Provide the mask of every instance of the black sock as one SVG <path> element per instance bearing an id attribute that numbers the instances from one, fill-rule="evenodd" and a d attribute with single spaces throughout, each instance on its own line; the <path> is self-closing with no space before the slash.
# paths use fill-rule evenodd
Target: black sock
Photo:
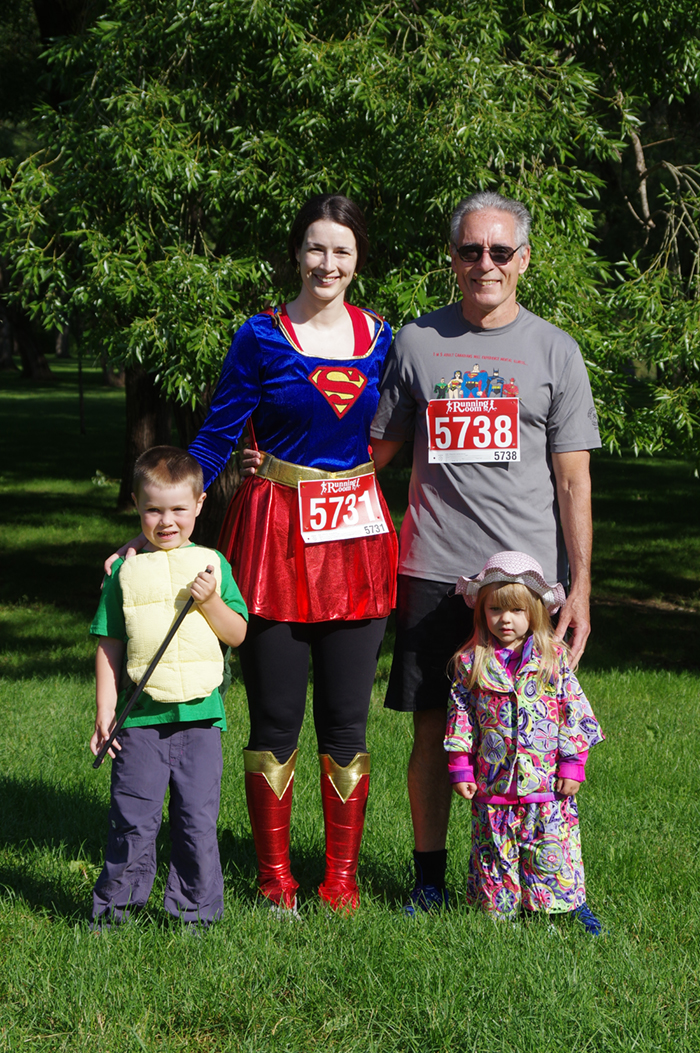
<path id="1" fill-rule="evenodd" d="M 447 849 L 427 852 L 419 852 L 414 850 L 413 854 L 417 883 L 423 885 L 431 885 L 441 889 L 445 887 L 445 878 L 447 855 Z"/>

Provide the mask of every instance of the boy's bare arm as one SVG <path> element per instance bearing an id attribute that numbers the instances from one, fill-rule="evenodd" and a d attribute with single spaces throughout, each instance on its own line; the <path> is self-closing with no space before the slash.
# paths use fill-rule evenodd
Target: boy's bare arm
<path id="1" fill-rule="evenodd" d="M 247 623 L 241 615 L 230 609 L 216 592 L 216 581 L 212 572 L 214 568 L 209 566 L 206 572 L 200 572 L 192 584 L 190 591 L 198 607 L 203 613 L 212 629 L 222 642 L 232 647 L 238 647 L 244 640 L 247 628 Z"/>
<path id="2" fill-rule="evenodd" d="M 95 729 L 90 741 L 90 748 L 95 756 L 107 740 L 115 723 L 119 682 L 125 645 L 123 641 L 108 637 L 100 637 L 96 657 L 96 712 Z M 117 740 L 109 750 L 110 757 L 114 758 L 113 749 L 122 749 Z"/>

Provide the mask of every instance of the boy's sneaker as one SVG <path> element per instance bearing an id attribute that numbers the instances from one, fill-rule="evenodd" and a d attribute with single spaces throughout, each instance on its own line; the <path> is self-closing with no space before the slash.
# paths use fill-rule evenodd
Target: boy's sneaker
<path id="1" fill-rule="evenodd" d="M 594 936 L 598 936 L 603 935 L 605 931 L 601 922 L 593 913 L 585 902 L 582 905 L 574 910 L 573 914 L 583 926 L 588 934 Z"/>
<path id="2" fill-rule="evenodd" d="M 446 888 L 433 885 L 417 884 L 411 892 L 409 902 L 403 906 L 403 914 L 412 918 L 420 911 L 427 913 L 449 909 L 449 896 Z"/>

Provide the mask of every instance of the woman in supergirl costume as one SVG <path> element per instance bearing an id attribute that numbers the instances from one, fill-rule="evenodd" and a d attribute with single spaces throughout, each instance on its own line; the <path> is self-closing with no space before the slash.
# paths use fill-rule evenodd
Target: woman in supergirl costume
<path id="1" fill-rule="evenodd" d="M 249 630 L 239 652 L 250 710 L 250 739 L 244 754 L 246 793 L 258 862 L 260 892 L 277 910 L 296 910 L 297 885 L 290 868 L 289 829 L 297 745 L 305 708 L 309 653 L 313 663 L 313 713 L 319 753 L 326 845 L 325 875 L 318 894 L 335 909 L 354 910 L 359 901 L 356 873 L 369 785 L 366 727 L 372 685 L 387 617 L 395 601 L 397 540 L 384 499 L 376 483 L 368 436 L 392 331 L 380 316 L 345 303 L 346 290 L 366 259 L 368 245 L 364 215 L 354 203 L 341 195 L 321 195 L 308 201 L 294 221 L 289 238 L 289 258 L 300 268 L 301 289 L 295 300 L 252 317 L 236 333 L 205 423 L 189 450 L 204 468 L 205 486 L 223 469 L 246 424 L 262 457 L 260 467 L 237 490 L 223 524 L 218 546 L 229 560 L 250 613 Z"/>

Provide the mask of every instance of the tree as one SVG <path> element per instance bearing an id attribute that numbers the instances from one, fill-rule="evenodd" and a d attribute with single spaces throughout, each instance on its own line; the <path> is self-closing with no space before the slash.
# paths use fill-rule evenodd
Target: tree
<path id="1" fill-rule="evenodd" d="M 0 227 L 11 257 L 14 295 L 46 324 L 62 328 L 70 317 L 79 317 L 87 343 L 151 377 L 157 390 L 192 412 L 204 408 L 233 330 L 247 315 L 293 290 L 293 277 L 285 262 L 285 231 L 306 196 L 319 191 L 345 191 L 367 209 L 374 251 L 359 283 L 359 296 L 398 323 L 457 295 L 446 262 L 446 220 L 456 199 L 480 186 L 523 199 L 535 217 L 534 259 L 522 291 L 527 305 L 577 335 L 590 367 L 605 441 L 613 447 L 624 438 L 653 449 L 669 437 L 655 418 L 629 413 L 629 398 L 638 397 L 631 373 L 629 329 L 645 316 L 645 300 L 669 295 L 662 282 L 677 281 L 655 256 L 629 258 L 626 272 L 615 272 L 601 250 L 621 190 L 609 175 L 629 165 L 624 136 L 641 121 L 632 73 L 625 67 L 617 75 L 633 85 L 626 96 L 587 43 L 591 20 L 622 37 L 624 22 L 600 3 L 580 3 L 571 13 L 562 2 L 513 6 L 504 0 L 485 6 L 454 0 L 430 7 L 414 0 L 336 4 L 325 1 L 166 0 L 159 5 L 113 0 L 108 14 L 80 37 L 56 42 L 50 53 L 52 77 L 63 86 L 65 105 L 42 111 L 42 149 L 17 167 L 5 162 Z M 693 216 L 696 206 L 686 192 L 682 205 Z M 641 79 L 642 54 L 630 65 Z"/>
<path id="2" fill-rule="evenodd" d="M 581 0 L 573 6 L 559 0 L 526 1 L 516 39 L 523 42 L 535 39 L 555 49 L 564 60 L 575 59 L 596 75 L 600 96 L 595 110 L 603 127 L 617 134 L 622 144 L 614 154 L 592 168 L 604 182 L 596 217 L 597 251 L 616 265 L 608 295 L 613 340 L 605 358 L 619 380 L 632 359 L 642 377 L 632 398 L 633 413 L 626 412 L 620 423 L 620 436 L 649 450 L 673 446 L 700 464 L 700 388 L 698 319 L 700 284 L 700 170 L 697 165 L 700 142 L 700 7 L 691 0 L 645 3 L 629 0 L 612 5 L 603 0 Z"/>
<path id="3" fill-rule="evenodd" d="M 62 100 L 59 81 L 47 79 L 41 50 L 51 43 L 52 38 L 78 32 L 99 12 L 93 0 L 8 0 L 0 12 L 0 153 L 18 159 L 26 157 L 36 146 L 32 118 L 34 107 L 48 95 L 54 107 Z M 44 381 L 52 378 L 51 369 L 43 352 L 37 343 L 37 333 L 20 304 L 7 304 L 3 296 L 7 283 L 5 266 L 0 258 L 0 369 L 16 369 L 13 352 L 21 359 L 23 375 L 32 380 Z M 64 347 L 68 341 L 58 339 L 57 343 Z"/>

